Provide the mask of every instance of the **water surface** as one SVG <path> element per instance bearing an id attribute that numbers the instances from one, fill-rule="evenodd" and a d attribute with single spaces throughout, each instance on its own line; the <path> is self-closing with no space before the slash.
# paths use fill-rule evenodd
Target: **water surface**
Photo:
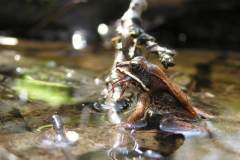
<path id="1" fill-rule="evenodd" d="M 101 92 L 104 87 L 103 77 L 109 72 L 113 58 L 111 51 L 99 51 L 95 53 L 72 53 L 68 51 L 50 50 L 52 51 L 40 50 L 33 51 L 25 50 L 1 49 L 0 70 L 0 98 L 0 158 L 12 160 L 17 159 L 21 160 L 31 159 L 38 160 L 49 159 L 53 160 L 70 159 L 92 160 L 97 159 L 170 159 L 179 160 L 183 159 L 210 160 L 240 159 L 240 81 L 240 55 L 233 52 L 212 51 L 204 50 L 179 50 L 176 67 L 167 71 L 171 78 L 190 94 L 195 105 L 204 110 L 215 115 L 215 119 L 203 122 L 206 127 L 214 134 L 210 136 L 195 136 L 191 138 L 187 138 L 180 134 L 162 134 L 157 129 L 139 130 L 131 134 L 130 131 L 123 130 L 110 123 L 106 112 L 99 112 L 94 109 L 96 102 L 102 99 Z M 55 132 L 52 127 L 51 116 L 57 112 L 62 118 L 66 131 L 74 131 L 78 136 L 78 141 L 64 149 L 45 144 L 46 140 L 54 142 Z M 159 63 L 154 56 L 150 56 L 152 62 Z"/>

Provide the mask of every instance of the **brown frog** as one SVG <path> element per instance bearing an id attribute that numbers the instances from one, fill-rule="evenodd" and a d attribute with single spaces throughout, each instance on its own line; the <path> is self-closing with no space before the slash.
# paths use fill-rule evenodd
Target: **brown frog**
<path id="1" fill-rule="evenodd" d="M 143 118 L 146 112 L 150 110 L 152 113 L 156 113 L 165 116 L 164 122 L 166 123 L 173 122 L 173 125 L 181 128 L 181 127 L 185 128 L 192 127 L 189 123 L 186 123 L 186 121 L 193 120 L 197 120 L 201 117 L 206 118 L 211 118 L 211 116 L 195 107 L 193 107 L 186 94 L 175 84 L 169 79 L 161 68 L 151 63 L 149 63 L 144 57 L 141 56 L 133 58 L 131 61 L 125 61 L 117 64 L 116 68 L 118 72 L 122 74 L 123 78 L 116 82 L 122 84 L 128 87 L 134 87 L 133 91 L 138 92 L 138 99 L 135 111 L 128 117 L 127 122 L 132 124 Z"/>

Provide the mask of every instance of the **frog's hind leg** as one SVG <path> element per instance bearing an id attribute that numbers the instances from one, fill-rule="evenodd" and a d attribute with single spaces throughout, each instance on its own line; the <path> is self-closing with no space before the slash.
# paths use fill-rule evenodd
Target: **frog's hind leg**
<path id="1" fill-rule="evenodd" d="M 127 122 L 131 124 L 135 123 L 139 120 L 143 118 L 145 114 L 145 112 L 149 106 L 150 102 L 149 95 L 147 93 L 143 93 L 139 96 L 135 111 L 128 117 Z"/>
<path id="2" fill-rule="evenodd" d="M 186 137 L 188 138 L 191 137 L 203 137 L 208 136 L 208 132 L 204 127 L 198 126 L 199 125 L 187 121 L 172 115 L 167 115 L 162 118 L 160 122 L 160 126 L 159 126 L 161 131 L 173 133 L 178 134 L 182 134 Z"/>

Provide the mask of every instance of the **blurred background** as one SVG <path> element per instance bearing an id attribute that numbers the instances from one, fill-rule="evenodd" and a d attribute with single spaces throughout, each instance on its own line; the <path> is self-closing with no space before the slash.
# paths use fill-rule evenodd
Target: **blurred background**
<path id="1" fill-rule="evenodd" d="M 128 7 L 130 1 L 128 0 L 48 0 L 0 0 L 0 36 L 15 37 L 22 39 L 45 41 L 64 42 L 72 43 L 72 47 L 78 50 L 90 45 L 96 47 L 103 45 L 107 48 L 111 46 L 108 41 L 111 36 L 114 22 L 120 17 Z M 149 8 L 144 14 L 144 24 L 146 31 L 156 37 L 161 44 L 173 48 L 200 48 L 225 49 L 238 50 L 240 41 L 240 23 L 239 19 L 240 11 L 240 1 L 236 0 L 156 0 L 148 0 L 149 4 Z M 14 39 L 10 39 L 9 44 L 14 44 Z M 1 39 L 0 44 L 8 43 Z"/>

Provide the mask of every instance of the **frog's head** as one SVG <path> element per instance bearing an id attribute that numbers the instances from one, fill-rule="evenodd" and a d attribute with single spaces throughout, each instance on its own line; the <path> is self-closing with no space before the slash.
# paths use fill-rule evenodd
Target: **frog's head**
<path id="1" fill-rule="evenodd" d="M 145 58 L 140 56 L 134 58 L 130 61 L 126 61 L 118 63 L 116 66 L 117 71 L 131 79 L 131 82 L 134 82 L 132 83 L 139 86 L 145 91 L 149 91 L 151 90 L 147 87 L 147 83 L 149 83 L 149 77 L 145 75 L 148 71 L 149 65 Z"/>

